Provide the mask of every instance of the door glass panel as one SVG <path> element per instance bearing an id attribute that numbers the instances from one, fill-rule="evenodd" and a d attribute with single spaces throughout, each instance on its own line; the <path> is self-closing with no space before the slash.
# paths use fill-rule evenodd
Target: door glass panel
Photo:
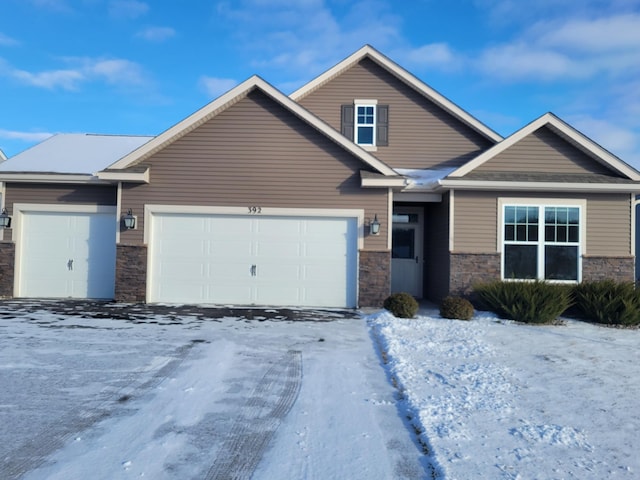
<path id="1" fill-rule="evenodd" d="M 415 229 L 411 228 L 394 228 L 392 232 L 392 258 L 411 259 L 415 258 Z"/>

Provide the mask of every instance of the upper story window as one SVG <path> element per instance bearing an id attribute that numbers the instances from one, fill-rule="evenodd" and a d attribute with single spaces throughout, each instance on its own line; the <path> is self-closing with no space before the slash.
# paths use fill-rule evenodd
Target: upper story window
<path id="1" fill-rule="evenodd" d="M 528 205 L 504 204 L 502 232 L 503 244 L 503 279 L 532 279 L 576 282 L 580 280 L 582 242 L 581 233 L 581 207 L 560 205 Z"/>
<path id="2" fill-rule="evenodd" d="M 376 99 L 368 100 L 357 99 L 351 104 L 342 105 L 341 109 L 341 133 L 351 140 L 369 150 L 375 150 L 377 146 L 388 146 L 388 130 L 389 126 L 388 115 L 389 105 L 379 105 Z"/>
<path id="3" fill-rule="evenodd" d="M 376 114 L 376 105 L 356 105 L 355 107 L 355 131 L 356 135 L 355 142 L 360 145 L 369 145 L 371 146 L 376 145 L 375 138 Z"/>

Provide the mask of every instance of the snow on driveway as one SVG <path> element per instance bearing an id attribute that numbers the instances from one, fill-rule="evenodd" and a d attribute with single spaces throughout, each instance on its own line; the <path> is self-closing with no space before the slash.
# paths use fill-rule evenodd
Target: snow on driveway
<path id="1" fill-rule="evenodd" d="M 82 310 L 72 315 L 56 309 L 19 309 L 20 304 L 0 307 L 0 478 L 5 479 L 182 479 L 424 479 L 428 461 L 410 434 L 403 413 L 377 355 L 365 321 L 360 318 L 340 318 L 322 322 L 261 319 L 257 313 L 253 321 L 234 318 L 211 319 L 178 311 L 160 315 L 138 315 L 137 319 L 83 318 Z"/>
<path id="2" fill-rule="evenodd" d="M 385 312 L 369 316 L 368 321 L 387 354 L 388 368 L 404 395 L 407 408 L 440 478 L 451 479 L 640 479 L 640 456 L 637 451 L 640 438 L 640 330 L 613 329 L 570 320 L 555 326 L 529 326 L 501 320 L 487 313 L 478 315 L 470 322 L 441 319 L 435 310 L 412 320 L 397 319 Z"/>

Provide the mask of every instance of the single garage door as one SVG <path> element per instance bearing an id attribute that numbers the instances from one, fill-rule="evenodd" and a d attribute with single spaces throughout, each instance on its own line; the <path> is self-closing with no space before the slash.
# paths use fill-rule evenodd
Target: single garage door
<path id="1" fill-rule="evenodd" d="M 116 228 L 117 224 L 115 212 L 103 213 L 82 213 L 29 211 L 23 213 L 21 223 L 18 296 L 23 297 L 54 298 L 78 298 L 109 299 L 114 298 L 116 243 Z"/>
<path id="2" fill-rule="evenodd" d="M 179 214 L 154 214 L 152 220 L 152 235 L 150 245 L 150 275 L 149 302 L 252 305 L 356 307 L 357 260 L 357 220 L 353 218 L 262 216 Z"/>

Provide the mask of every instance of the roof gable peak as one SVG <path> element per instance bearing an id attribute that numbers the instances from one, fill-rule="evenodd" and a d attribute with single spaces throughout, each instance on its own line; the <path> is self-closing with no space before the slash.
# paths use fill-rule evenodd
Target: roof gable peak
<path id="1" fill-rule="evenodd" d="M 503 139 L 500 135 L 431 87 L 424 82 L 370 45 L 366 44 L 355 52 L 317 77 L 290 94 L 290 98 L 297 102 L 367 57 L 428 99 L 494 143 Z"/>
<path id="2" fill-rule="evenodd" d="M 640 181 L 640 173 L 632 167 L 611 153 L 551 112 L 547 112 L 478 156 L 460 167 L 449 175 L 449 178 L 461 178 L 495 157 L 528 136 L 544 127 L 550 127 L 553 132 L 608 168 L 634 181 Z"/>

